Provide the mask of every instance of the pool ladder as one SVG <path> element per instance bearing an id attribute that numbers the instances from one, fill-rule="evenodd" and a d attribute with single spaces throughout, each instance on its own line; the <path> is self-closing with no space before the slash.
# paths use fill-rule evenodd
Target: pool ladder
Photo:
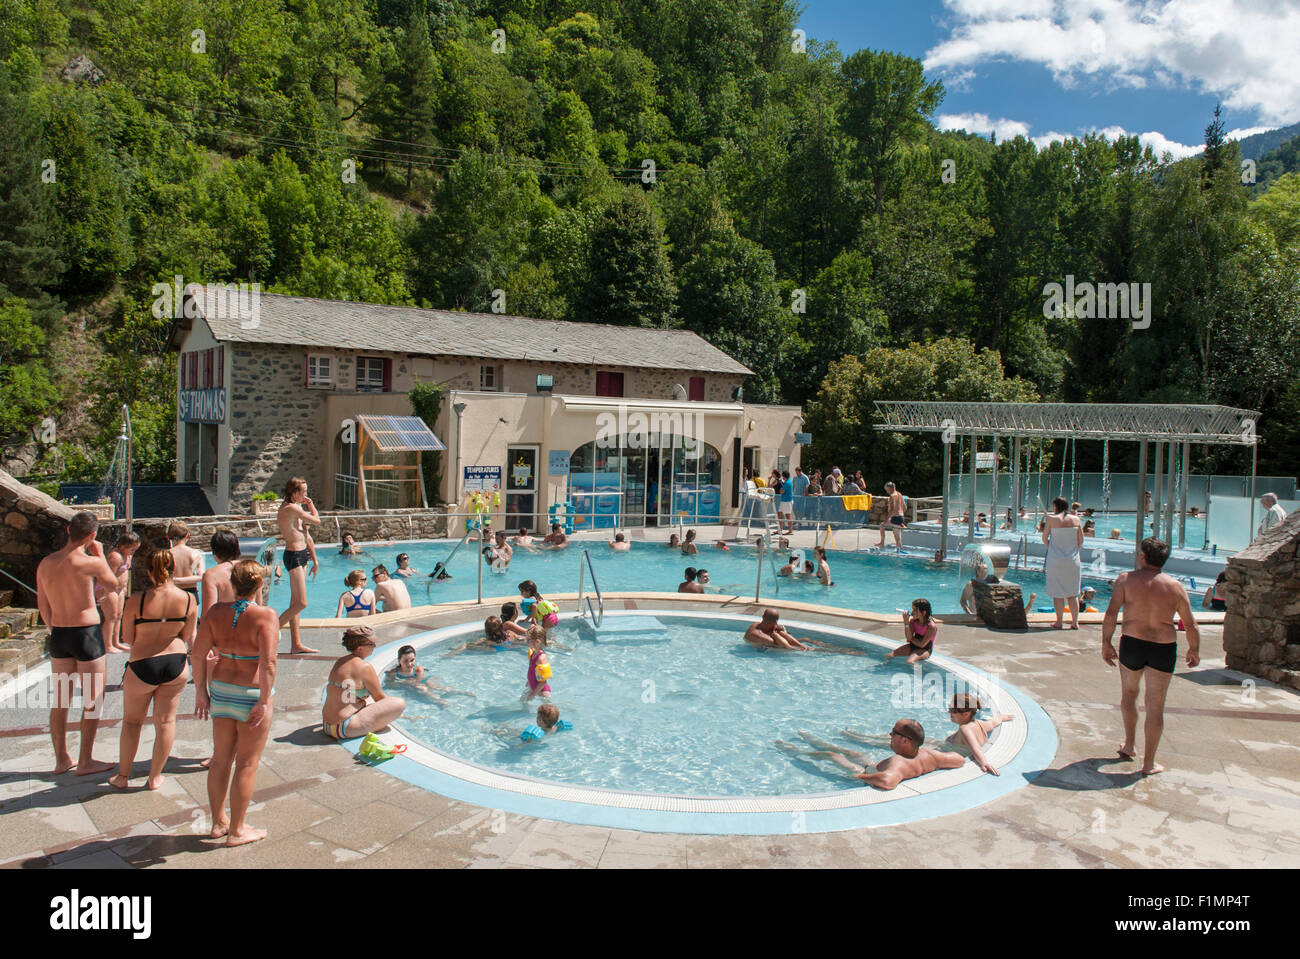
<path id="1" fill-rule="evenodd" d="M 1027 559 L 1027 534 L 1022 534 L 1016 553 L 1016 562 L 1014 568 L 1017 570 L 1024 570 Z"/>
<path id="2" fill-rule="evenodd" d="M 583 617 L 590 616 L 595 627 L 599 628 L 603 621 L 603 599 L 588 549 L 583 549 L 580 564 L 580 572 L 578 590 L 578 610 Z M 590 596 L 584 594 L 584 574 L 590 570 L 592 586 L 596 599 L 594 607 Z M 586 605 L 584 610 L 583 603 L 585 598 Z"/>

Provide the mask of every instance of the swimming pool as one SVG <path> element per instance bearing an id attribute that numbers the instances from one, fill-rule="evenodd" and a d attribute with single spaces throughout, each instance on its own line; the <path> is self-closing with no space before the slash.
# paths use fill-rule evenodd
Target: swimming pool
<path id="1" fill-rule="evenodd" d="M 918 670 L 882 658 L 898 641 L 844 629 L 789 622 L 795 636 L 822 640 L 837 651 L 779 653 L 749 648 L 740 639 L 752 616 L 644 611 L 609 614 L 599 632 L 570 615 L 554 630 L 557 640 L 570 649 L 553 651 L 552 701 L 575 727 L 528 746 L 519 745 L 518 732 L 534 721 L 537 703 L 520 705 L 527 657 L 514 651 L 444 655 L 479 630 L 454 626 L 413 639 L 418 660 L 445 684 L 477 695 L 447 697 L 443 708 L 408 688 L 393 690 L 408 700 L 407 713 L 383 739 L 408 742 L 408 753 L 382 765 L 390 773 L 443 794 L 493 808 L 567 821 L 661 831 L 767 833 L 857 828 L 941 815 L 978 805 L 1018 788 L 1052 760 L 1057 742 L 1053 724 L 1032 699 L 988 674 L 938 654 Z M 811 749 L 800 733 L 867 754 L 873 764 L 891 754 L 883 737 L 897 718 L 917 718 L 926 728 L 927 745 L 935 745 L 956 728 L 947 718 L 946 701 L 956 692 L 974 691 L 988 708 L 1015 717 L 993 733 L 986 752 L 1002 775 L 984 775 L 972 764 L 928 774 L 888 792 L 871 789 L 831 763 L 785 751 L 777 739 Z M 373 657 L 381 671 L 394 660 L 399 643 L 392 643 Z M 843 734 L 848 728 L 872 739 L 866 745 Z"/>
<path id="2" fill-rule="evenodd" d="M 661 544 L 636 540 L 628 552 L 613 552 L 603 541 L 575 542 L 567 549 L 533 553 L 517 548 L 508 570 L 483 569 L 483 596 L 517 595 L 518 583 L 528 578 L 536 582 L 543 595 L 576 591 L 582 546 L 589 547 L 602 591 L 676 591 L 687 565 L 709 570 L 712 592 L 753 597 L 758 572 L 757 551 L 751 547 L 734 545 L 726 551 L 704 545 L 698 555 L 688 557 Z M 929 599 L 936 614 L 959 612 L 960 579 L 957 563 L 934 564 L 922 555 L 899 555 L 889 548 L 879 553 L 830 551 L 829 558 L 834 586 L 824 587 L 814 579 L 781 577 L 778 585 L 770 563 L 765 558 L 762 579 L 762 597 L 891 614 L 921 596 Z M 317 547 L 321 568 L 315 581 L 308 580 L 308 605 L 304 618 L 333 618 L 348 571 L 361 568 L 369 578 L 372 567 L 382 562 L 393 571 L 397 552 L 409 552 L 412 566 L 423 573 L 406 581 L 414 606 L 476 599 L 477 555 L 469 542 L 459 550 L 449 567 L 453 579 L 437 582 L 426 577 L 436 562 L 444 560 L 454 544 L 438 541 L 413 541 L 391 546 L 366 545 L 366 555 L 345 558 L 328 546 Z M 1007 578 L 1021 584 L 1026 601 L 1030 592 L 1039 594 L 1035 605 L 1048 605 L 1041 569 L 1010 572 Z M 1098 592 L 1094 605 L 1101 609 L 1110 599 L 1104 575 L 1113 578 L 1115 570 L 1084 568 Z M 279 609 L 288 606 L 288 582 L 283 578 L 272 586 L 270 602 Z M 778 553 L 771 557 L 781 566 L 786 556 Z M 1084 553 L 1085 567 L 1093 561 L 1092 554 Z"/>

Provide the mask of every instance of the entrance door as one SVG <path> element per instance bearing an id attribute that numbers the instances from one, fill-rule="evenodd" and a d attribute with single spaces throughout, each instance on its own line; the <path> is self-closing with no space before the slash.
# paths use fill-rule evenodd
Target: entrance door
<path id="1" fill-rule="evenodd" d="M 523 526 L 536 531 L 539 446 L 509 446 L 507 452 L 507 461 L 505 469 L 505 525 L 508 534 Z"/>

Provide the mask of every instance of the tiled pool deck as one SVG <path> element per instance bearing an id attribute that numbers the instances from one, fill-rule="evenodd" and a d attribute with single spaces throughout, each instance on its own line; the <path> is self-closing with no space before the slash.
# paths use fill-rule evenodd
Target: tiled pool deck
<path id="1" fill-rule="evenodd" d="M 760 866 L 1300 867 L 1300 694 L 1224 669 L 1219 626 L 1202 627 L 1202 665 L 1190 673 L 1180 667 L 1171 687 L 1160 760 L 1170 771 L 1143 781 L 1113 757 L 1119 739 L 1118 678 L 1099 658 L 1099 625 L 1061 633 L 1035 623 L 1027 633 L 1002 633 L 950 622 L 941 636 L 945 654 L 992 672 L 1036 698 L 1053 720 L 1061 742 L 1054 761 L 1024 788 L 973 809 L 930 820 L 853 831 L 749 836 L 678 835 L 570 825 L 483 808 L 440 797 L 362 764 L 319 732 L 319 693 L 334 653 L 281 659 L 273 731 L 260 768 L 250 823 L 270 830 L 268 840 L 233 851 L 206 839 L 206 774 L 197 763 L 209 750 L 208 726 L 193 717 L 193 688 L 184 693 L 173 756 L 162 789 L 143 790 L 153 729 L 145 726 L 131 791 L 121 794 L 100 777 L 50 776 L 53 760 L 44 710 L 16 708 L 12 699 L 0 711 L 0 865 L 10 868 L 247 867 L 711 867 Z M 466 606 L 382 625 L 379 638 L 389 641 L 457 621 L 482 620 L 483 608 Z M 124 655 L 110 660 L 110 698 L 95 754 L 106 761 L 116 759 Z M 787 618 L 883 631 L 863 615 L 850 620 L 800 608 Z M 303 637 L 312 646 L 337 650 L 339 628 L 314 628 Z M 684 608 L 693 602 L 663 595 L 653 605 Z M 609 607 L 649 605 L 649 596 L 608 602 Z M 727 611 L 752 611 L 743 602 L 730 604 Z"/>

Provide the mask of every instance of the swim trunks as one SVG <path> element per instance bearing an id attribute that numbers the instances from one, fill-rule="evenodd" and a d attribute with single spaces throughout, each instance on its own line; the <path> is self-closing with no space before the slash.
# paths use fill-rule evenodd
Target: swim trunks
<path id="1" fill-rule="evenodd" d="M 72 658 L 80 662 L 90 662 L 105 656 L 105 649 L 100 624 L 84 626 L 62 627 L 51 627 L 48 643 L 50 658 Z"/>
<path id="2" fill-rule="evenodd" d="M 1139 671 L 1146 667 L 1173 674 L 1178 656 L 1176 643 L 1158 643 L 1122 635 L 1119 653 L 1120 664 L 1129 670 Z"/>
<path id="3" fill-rule="evenodd" d="M 890 516 L 889 521 L 892 525 L 901 526 L 905 526 L 905 518 L 902 516 Z"/>
<path id="4" fill-rule="evenodd" d="M 287 549 L 284 551 L 283 562 L 286 572 L 299 567 L 304 567 L 308 565 L 310 558 L 310 550 L 304 549 L 292 551 Z"/>

